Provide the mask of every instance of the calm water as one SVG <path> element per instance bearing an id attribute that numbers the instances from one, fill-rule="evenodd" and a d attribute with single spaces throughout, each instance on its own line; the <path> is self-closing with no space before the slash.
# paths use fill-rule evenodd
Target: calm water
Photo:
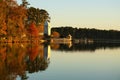
<path id="1" fill-rule="evenodd" d="M 12 44 L 6 45 L 6 44 L 0 46 L 0 80 L 120 80 L 120 48 L 118 44 L 79 44 L 75 44 L 71 46 L 67 44 L 60 44 L 62 45 L 56 44 L 47 45 L 39 44 L 32 44 L 34 45 L 28 44 Z"/>

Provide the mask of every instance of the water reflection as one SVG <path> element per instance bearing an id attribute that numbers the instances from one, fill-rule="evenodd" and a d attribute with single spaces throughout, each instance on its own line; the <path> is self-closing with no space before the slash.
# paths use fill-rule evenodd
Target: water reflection
<path id="1" fill-rule="evenodd" d="M 28 73 L 26 72 L 30 73 L 39 72 L 37 71 L 42 71 L 46 70 L 50 62 L 50 46 L 39 44 L 0 44 L 0 80 L 16 80 L 17 76 L 19 75 L 21 78 L 21 80 L 25 80 L 30 77 L 25 75 Z"/>
<path id="2" fill-rule="evenodd" d="M 120 44 L 106 43 L 95 43 L 85 44 L 79 43 L 81 44 L 69 43 L 62 43 L 64 44 L 58 43 L 51 43 L 50 45 L 44 44 L 29 44 L 25 43 L 27 44 L 0 44 L 0 80 L 16 80 L 18 77 L 19 76 L 21 80 L 29 80 L 29 76 L 26 74 L 34 74 L 36 72 L 44 71 L 48 68 L 50 61 L 50 47 L 52 50 L 63 51 L 95 51 L 97 49 L 115 48 L 119 48 L 120 46 Z"/>
<path id="3" fill-rule="evenodd" d="M 116 43 L 86 43 L 88 44 L 82 43 L 77 44 L 73 43 L 71 43 L 67 44 L 69 43 L 65 44 L 53 43 L 52 45 L 51 43 L 51 48 L 52 50 L 63 51 L 95 51 L 97 49 L 109 49 L 107 48 L 111 49 L 118 48 L 120 47 L 120 44 Z"/>

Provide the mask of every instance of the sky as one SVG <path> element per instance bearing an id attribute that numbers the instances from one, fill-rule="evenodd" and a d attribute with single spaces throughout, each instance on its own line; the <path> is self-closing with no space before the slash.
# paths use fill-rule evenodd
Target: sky
<path id="1" fill-rule="evenodd" d="M 50 15 L 51 19 L 51 27 L 57 27 L 66 26 L 70 26 L 80 28 L 90 28 L 105 29 L 109 30 L 110 29 L 120 30 L 120 0 L 26 0 L 30 3 L 30 7 L 31 6 L 38 8 L 47 10 Z M 19 4 L 21 0 L 17 0 L 18 2 Z"/>

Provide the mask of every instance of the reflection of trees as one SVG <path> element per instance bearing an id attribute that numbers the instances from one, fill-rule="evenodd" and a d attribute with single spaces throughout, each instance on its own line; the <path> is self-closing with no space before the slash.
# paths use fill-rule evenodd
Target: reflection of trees
<path id="1" fill-rule="evenodd" d="M 59 46 L 59 44 L 53 44 L 55 43 L 51 44 L 50 43 L 51 48 L 55 50 L 59 49 L 60 44 Z"/>
<path id="2" fill-rule="evenodd" d="M 42 59 L 38 57 L 33 61 L 28 61 L 27 64 L 27 71 L 28 69 L 29 73 L 32 73 L 40 71 L 44 71 L 48 66 L 48 64 L 46 60 L 44 59 Z"/>
<path id="3" fill-rule="evenodd" d="M 25 66 L 26 66 L 24 62 L 25 52 L 24 53 L 24 48 L 23 48 L 19 46 L 19 47 L 16 45 L 12 46 L 14 47 L 6 46 L 0 46 L 0 80 L 16 80 L 14 79 L 18 76 L 16 75 L 22 75 L 25 71 Z"/>
<path id="4" fill-rule="evenodd" d="M 115 48 L 120 47 L 120 44 L 114 43 L 96 43 L 88 44 L 81 43 L 77 44 L 74 44 L 70 47 L 67 46 L 69 45 L 63 44 L 59 44 L 59 48 L 56 49 L 62 51 L 95 51 L 96 49 L 100 49 L 104 48 L 102 49 L 111 48 Z M 54 45 L 53 47 L 51 47 L 53 50 L 57 50 L 55 49 L 54 49 Z M 51 43 L 51 45 L 52 45 L 52 44 Z"/>
<path id="5" fill-rule="evenodd" d="M 27 71 L 31 73 L 45 70 L 48 66 L 48 59 L 45 59 L 43 55 L 43 57 L 40 57 L 40 54 L 44 55 L 44 45 L 39 45 L 33 44 L 35 45 L 29 45 L 29 44 L 25 46 L 26 45 L 18 44 L 12 44 L 12 46 L 7 45 L 9 44 L 1 45 L 0 43 L 0 80 L 15 80 L 18 74 L 21 78 L 21 80 L 26 80 L 28 78 L 26 74 L 26 70 Z"/>
<path id="6" fill-rule="evenodd" d="M 27 70 L 31 73 L 45 70 L 48 66 L 48 62 L 47 61 L 44 57 L 45 53 L 44 52 L 44 46 L 43 45 L 39 46 L 35 45 L 33 46 L 31 46 L 29 52 L 31 52 L 27 54 L 29 54 L 29 58 L 26 63 L 27 63 Z M 31 55 L 32 55 L 32 56 L 31 57 Z"/>

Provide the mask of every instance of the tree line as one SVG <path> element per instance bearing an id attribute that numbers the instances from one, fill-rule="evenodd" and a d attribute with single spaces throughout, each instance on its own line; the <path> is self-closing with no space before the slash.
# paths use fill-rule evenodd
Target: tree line
<path id="1" fill-rule="evenodd" d="M 75 28 L 67 26 L 63 27 L 55 27 L 51 29 L 52 34 L 53 33 L 55 32 L 59 33 L 60 37 L 60 38 L 64 38 L 68 36 L 70 34 L 71 35 L 73 39 L 86 39 L 101 40 L 120 40 L 120 31 L 116 30 L 101 30 L 93 28 L 92 29 L 86 28 Z"/>

